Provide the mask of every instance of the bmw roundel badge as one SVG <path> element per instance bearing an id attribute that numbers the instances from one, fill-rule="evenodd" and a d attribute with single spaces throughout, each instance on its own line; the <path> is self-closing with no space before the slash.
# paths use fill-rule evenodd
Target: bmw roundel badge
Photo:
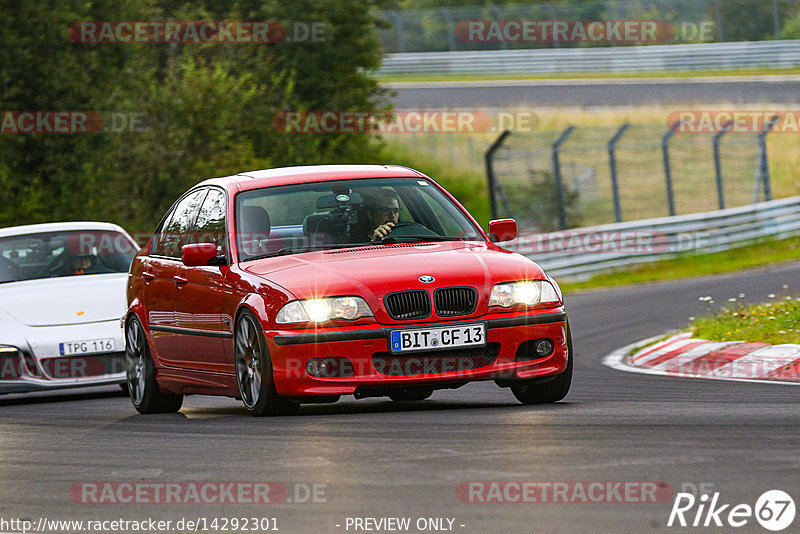
<path id="1" fill-rule="evenodd" d="M 434 281 L 436 279 L 432 276 L 428 275 L 423 275 L 418 278 L 419 282 L 426 283 L 430 283 Z"/>

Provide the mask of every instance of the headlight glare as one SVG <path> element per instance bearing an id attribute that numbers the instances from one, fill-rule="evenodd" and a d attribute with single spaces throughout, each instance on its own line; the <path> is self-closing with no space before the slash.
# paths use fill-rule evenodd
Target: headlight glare
<path id="1" fill-rule="evenodd" d="M 535 306 L 546 303 L 556 305 L 560 304 L 560 299 L 555 289 L 548 281 L 540 280 L 536 281 L 521 281 L 496 284 L 492 289 L 490 297 L 489 306 L 498 306 L 504 308 L 509 308 L 518 305 L 531 306 Z"/>
<path id="2" fill-rule="evenodd" d="M 302 304 L 307 314 L 310 321 L 315 322 L 323 322 L 330 319 L 330 310 L 329 301 L 322 299 L 313 299 L 302 302 Z"/>
<path id="3" fill-rule="evenodd" d="M 290 302 L 281 309 L 277 316 L 276 321 L 281 324 L 310 322 L 321 323 L 335 319 L 353 320 L 363 317 L 373 316 L 371 309 L 362 298 L 354 296 L 310 299 Z"/>

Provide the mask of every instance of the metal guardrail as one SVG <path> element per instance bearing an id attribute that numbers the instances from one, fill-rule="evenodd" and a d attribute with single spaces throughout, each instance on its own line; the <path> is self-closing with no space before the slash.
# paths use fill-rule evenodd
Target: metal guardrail
<path id="1" fill-rule="evenodd" d="M 682 254 L 709 253 L 723 251 L 763 238 L 782 238 L 800 235 L 800 196 L 717 211 L 603 225 L 543 234 L 523 234 L 505 247 L 533 259 L 551 276 L 577 280 L 586 279 L 599 272 L 610 271 L 632 265 L 672 258 Z"/>
<path id="2" fill-rule="evenodd" d="M 458 73 L 531 73 L 679 71 L 709 69 L 756 68 L 766 66 L 776 68 L 800 66 L 800 40 L 741 42 L 596 48 L 508 50 L 405 53 L 388 54 L 384 58 L 379 74 L 431 73 L 439 74 Z"/>

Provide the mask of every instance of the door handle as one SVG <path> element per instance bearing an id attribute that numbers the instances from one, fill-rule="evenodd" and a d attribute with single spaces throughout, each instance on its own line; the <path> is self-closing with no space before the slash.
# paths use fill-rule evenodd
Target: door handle
<path id="1" fill-rule="evenodd" d="M 148 282 L 154 279 L 155 278 L 155 274 L 148 272 L 147 273 L 146 271 L 141 273 L 143 279 Z"/>
<path id="2" fill-rule="evenodd" d="M 180 286 L 188 282 L 188 279 L 178 275 L 173 276 L 173 281 Z"/>

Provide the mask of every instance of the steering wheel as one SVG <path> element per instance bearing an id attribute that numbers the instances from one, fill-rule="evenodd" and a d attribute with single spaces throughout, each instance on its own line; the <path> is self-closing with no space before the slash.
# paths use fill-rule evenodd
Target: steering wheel
<path id="1" fill-rule="evenodd" d="M 408 236 L 421 237 L 441 237 L 441 236 L 420 223 L 414 222 L 399 222 L 393 227 L 391 232 L 385 237 L 404 237 Z"/>

